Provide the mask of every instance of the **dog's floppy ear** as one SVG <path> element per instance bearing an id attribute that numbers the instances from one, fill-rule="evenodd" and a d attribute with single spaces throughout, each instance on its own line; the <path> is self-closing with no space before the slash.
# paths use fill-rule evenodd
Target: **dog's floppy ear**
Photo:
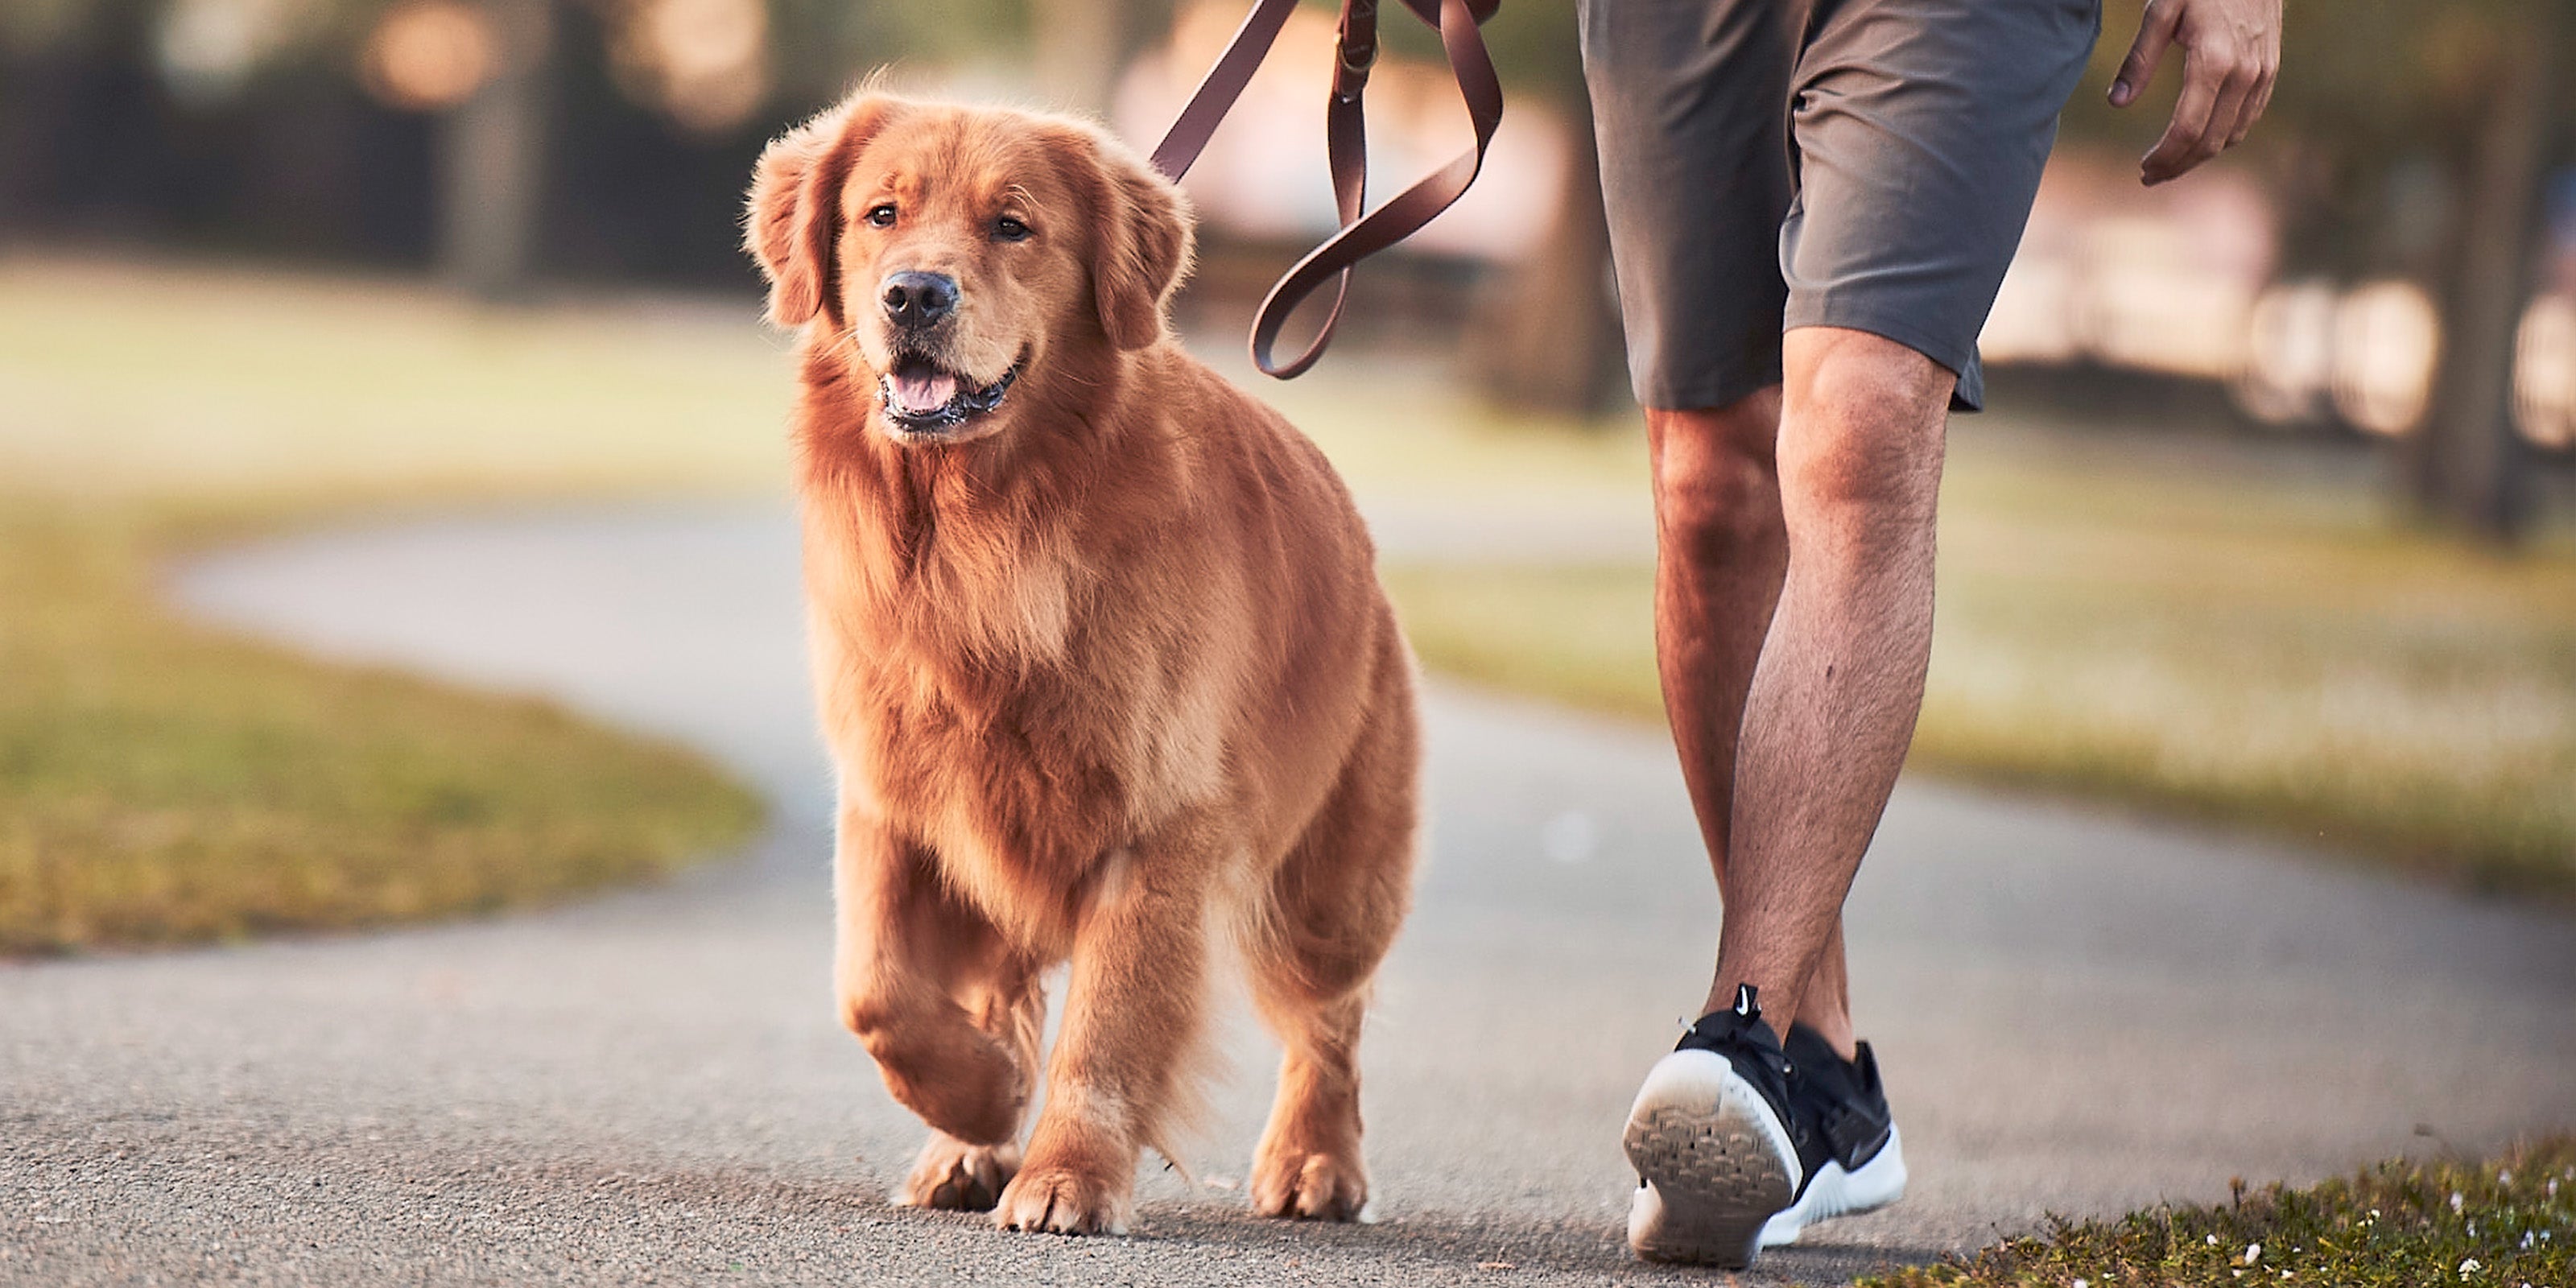
<path id="1" fill-rule="evenodd" d="M 1092 280 L 1100 322 L 1109 341 L 1120 350 L 1142 348 L 1162 337 L 1166 300 L 1188 270 L 1193 248 L 1190 217 L 1178 189 L 1122 146 L 1095 137 L 1092 152 L 1098 172 L 1098 218 L 1093 235 Z"/>
<path id="2" fill-rule="evenodd" d="M 897 107 L 895 99 L 864 91 L 772 142 L 757 163 L 748 200 L 745 247 L 757 258 L 770 285 L 769 316 L 774 325 L 792 328 L 825 313 L 839 326 L 836 257 L 842 187 L 857 156 Z"/>

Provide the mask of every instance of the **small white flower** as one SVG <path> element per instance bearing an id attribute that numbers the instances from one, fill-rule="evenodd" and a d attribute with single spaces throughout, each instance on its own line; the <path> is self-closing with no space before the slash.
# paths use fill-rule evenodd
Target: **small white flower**
<path id="1" fill-rule="evenodd" d="M 2218 1245 L 2218 1239 L 2214 1233 L 2206 1236 L 2206 1245 L 2214 1247 Z"/>
<path id="2" fill-rule="evenodd" d="M 2554 1199 L 2558 1193 L 2559 1182 L 2557 1178 L 2549 1178 L 2546 1187 L 2546 1193 L 2547 1197 Z"/>
<path id="3" fill-rule="evenodd" d="M 2072 1280 L 2070 1288 L 2091 1288 L 2090 1281 L 2085 1278 L 2079 1277 Z"/>
<path id="4" fill-rule="evenodd" d="M 2481 1263 L 2473 1257 L 2462 1260 L 2458 1268 L 2458 1274 L 2461 1279 L 2465 1280 L 2473 1273 L 2482 1268 Z"/>
<path id="5" fill-rule="evenodd" d="M 2449 1197 L 2449 1206 L 2456 1215 L 2464 1209 L 2464 1195 L 2458 1191 L 2454 1191 Z"/>
<path id="6" fill-rule="evenodd" d="M 2499 1185 L 2510 1185 L 2512 1180 L 2512 1172 L 2508 1169 L 2499 1171 L 2497 1178 Z"/>
<path id="7" fill-rule="evenodd" d="M 2258 1242 L 2248 1244 L 2242 1255 L 2243 1264 L 2250 1266 L 2259 1261 L 2263 1246 Z"/>
<path id="8" fill-rule="evenodd" d="M 2375 1207 L 2368 1210 L 2368 1218 L 2375 1220 L 2381 1216 L 2381 1211 Z"/>

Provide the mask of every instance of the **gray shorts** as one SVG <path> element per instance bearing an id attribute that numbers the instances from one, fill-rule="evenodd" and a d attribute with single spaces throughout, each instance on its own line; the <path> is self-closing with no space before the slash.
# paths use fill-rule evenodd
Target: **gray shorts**
<path id="1" fill-rule="evenodd" d="M 1781 335 L 1787 327 L 1836 326 L 1872 332 L 1911 347 L 1958 374 L 1954 406 L 1977 408 L 1984 397 L 1975 344 L 2025 224 L 2058 121 L 2100 30 L 2099 0 L 1581 0 L 1581 37 L 1635 392 L 1642 405 L 1661 408 L 1720 407 L 1781 379 Z"/>

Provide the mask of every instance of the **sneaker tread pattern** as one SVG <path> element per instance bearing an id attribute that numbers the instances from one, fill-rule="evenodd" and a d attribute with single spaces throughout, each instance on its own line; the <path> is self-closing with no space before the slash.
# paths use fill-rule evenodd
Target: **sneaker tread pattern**
<path id="1" fill-rule="evenodd" d="M 1748 1264 L 1768 1218 L 1789 1206 L 1797 1183 L 1761 1124 L 1732 1096 L 1721 1096 L 1716 1113 L 1686 1105 L 1641 1106 L 1629 1123 L 1623 1142 L 1632 1165 L 1656 1190 L 1664 1211 L 1658 1227 L 1636 1250 L 1651 1260 L 1712 1264 L 1737 1269 Z M 1749 1087 L 1739 1094 L 1752 1099 Z"/>

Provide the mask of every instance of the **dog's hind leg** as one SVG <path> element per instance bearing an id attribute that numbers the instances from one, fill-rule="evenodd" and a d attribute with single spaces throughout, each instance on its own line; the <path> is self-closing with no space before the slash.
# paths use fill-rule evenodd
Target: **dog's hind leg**
<path id="1" fill-rule="evenodd" d="M 837 916 L 835 991 L 842 1019 L 868 1050 L 890 1092 L 937 1131 L 970 1146 L 1006 1148 L 1014 1141 L 1028 1098 L 1035 1062 L 1037 994 L 1033 971 L 1011 973 L 998 935 L 982 917 L 941 886 L 929 853 L 889 833 L 856 809 L 844 809 L 835 860 Z"/>
<path id="2" fill-rule="evenodd" d="M 1261 1015 L 1285 1047 L 1274 1108 L 1255 1155 L 1249 1196 L 1257 1213 L 1276 1217 L 1343 1220 L 1359 1217 L 1368 1199 L 1368 1180 L 1362 1157 L 1358 1051 L 1370 980 L 1387 952 L 1409 904 L 1415 840 L 1417 740 L 1407 672 L 1397 669 L 1395 686 L 1384 686 L 1366 729 L 1327 802 L 1274 876 L 1269 902 L 1247 943 L 1251 989 Z"/>

